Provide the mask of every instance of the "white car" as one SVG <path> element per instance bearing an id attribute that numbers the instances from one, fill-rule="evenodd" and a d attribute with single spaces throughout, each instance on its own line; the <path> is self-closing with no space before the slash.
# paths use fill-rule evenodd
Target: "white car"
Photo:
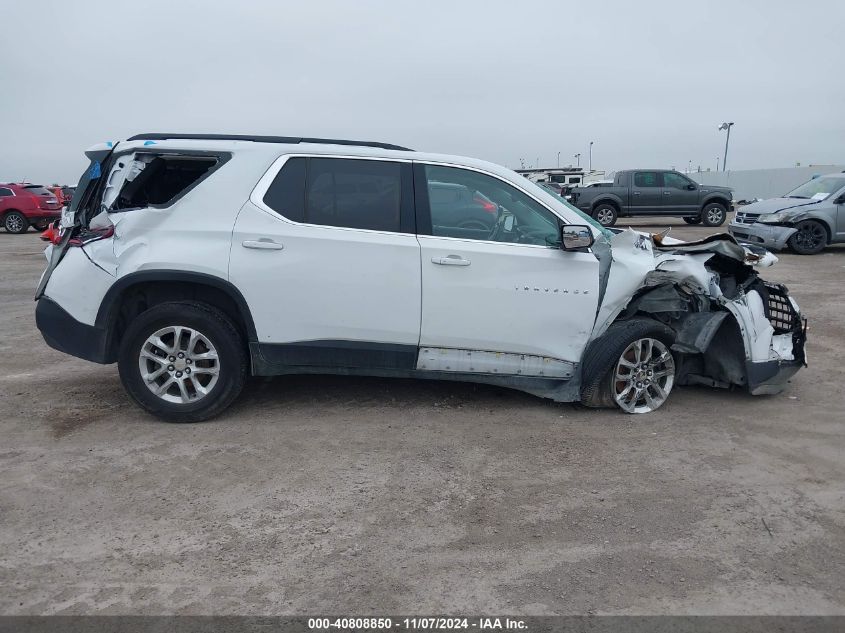
<path id="1" fill-rule="evenodd" d="M 386 144 L 300 138 L 210 135 L 146 134 L 89 149 L 90 163 L 46 253 L 49 264 L 37 288 L 36 322 L 49 346 L 96 363 L 116 363 L 126 391 L 142 408 L 169 421 L 198 421 L 219 413 L 235 400 L 249 374 L 332 373 L 473 381 L 507 386 L 563 402 L 576 401 L 640 414 L 662 406 L 675 385 L 741 386 L 756 394 L 777 393 L 804 362 L 805 323 L 785 287 L 762 281 L 750 264 L 776 260 L 766 252 L 753 253 L 724 234 L 690 244 L 628 230 L 611 233 L 560 199 L 510 170 L 479 160 L 417 152 Z M 429 193 L 432 182 L 440 190 L 460 191 L 451 210 L 448 196 L 439 195 L 437 221 L 433 223 Z M 492 213 L 491 225 L 463 221 L 462 213 Z"/>

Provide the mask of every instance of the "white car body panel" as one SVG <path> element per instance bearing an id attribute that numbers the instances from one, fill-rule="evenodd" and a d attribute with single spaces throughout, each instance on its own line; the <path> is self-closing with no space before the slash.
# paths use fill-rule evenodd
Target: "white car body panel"
<path id="1" fill-rule="evenodd" d="M 544 247 L 427 236 L 418 236 L 421 247 L 423 307 L 420 345 L 425 346 L 530 354 L 577 362 L 591 334 L 598 296 L 598 262 L 594 255 Z M 469 261 L 470 265 L 461 266 L 436 264 L 431 261 L 450 257 Z"/>
<path id="2" fill-rule="evenodd" d="M 94 325 L 102 300 L 116 279 L 90 260 L 81 248 L 70 248 L 60 264 L 53 272 L 45 291 L 46 296 L 61 306 L 76 320 L 87 325 Z"/>
<path id="3" fill-rule="evenodd" d="M 239 213 L 231 241 L 230 279 L 241 292 L 250 306 L 260 342 L 279 343 L 322 340 L 361 341 L 415 345 L 419 342 L 421 299 L 419 243 L 414 235 L 302 224 L 290 221 L 273 212 L 248 202 Z M 280 250 L 245 248 L 243 242 L 269 239 L 284 247 Z"/>

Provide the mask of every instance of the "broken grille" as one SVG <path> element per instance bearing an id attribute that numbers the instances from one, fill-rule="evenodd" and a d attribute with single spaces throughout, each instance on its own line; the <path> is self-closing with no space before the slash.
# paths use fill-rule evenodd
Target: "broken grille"
<path id="1" fill-rule="evenodd" d="M 760 215 L 761 214 L 748 213 L 740 211 L 737 211 L 735 218 L 735 223 L 742 224 L 752 224 L 756 223 Z"/>
<path id="2" fill-rule="evenodd" d="M 794 332 L 801 329 L 800 316 L 793 306 L 788 296 L 788 292 L 784 286 L 779 284 L 764 283 L 767 292 L 766 315 L 772 326 L 777 334 L 781 334 L 790 332 Z"/>

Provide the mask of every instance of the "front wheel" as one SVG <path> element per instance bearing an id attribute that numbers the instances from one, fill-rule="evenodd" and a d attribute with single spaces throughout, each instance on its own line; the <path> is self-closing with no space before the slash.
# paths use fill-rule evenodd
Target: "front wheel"
<path id="1" fill-rule="evenodd" d="M 802 255 L 810 255 L 815 254 L 823 250 L 827 243 L 827 233 L 823 225 L 817 221 L 813 220 L 805 220 L 796 224 L 797 232 L 792 235 L 787 242 L 788 246 L 796 253 Z"/>
<path id="2" fill-rule="evenodd" d="M 704 225 L 710 227 L 716 227 L 720 226 L 725 222 L 727 215 L 727 209 L 721 203 L 710 203 L 703 208 L 701 214 L 701 220 Z"/>
<path id="3" fill-rule="evenodd" d="M 593 211 L 592 216 L 603 226 L 607 227 L 612 226 L 616 223 L 618 216 L 616 208 L 610 204 L 599 204 Z"/>
<path id="4" fill-rule="evenodd" d="M 133 320 L 122 339 L 118 363 L 121 380 L 130 397 L 146 411 L 169 422 L 197 422 L 213 417 L 228 407 L 238 396 L 244 384 L 247 370 L 247 358 L 243 338 L 229 318 L 217 309 L 198 302 L 174 302 L 160 304 L 147 310 Z"/>
<path id="5" fill-rule="evenodd" d="M 29 222 L 23 214 L 17 211 L 12 211 L 7 213 L 4 219 L 4 227 L 8 233 L 21 234 L 26 232 L 29 226 Z"/>
<path id="6" fill-rule="evenodd" d="M 663 405 L 669 397 L 675 382 L 676 364 L 670 348 L 674 341 L 674 332 L 664 325 L 651 319 L 639 318 L 613 324 L 604 336 L 594 342 L 585 354 L 583 368 L 585 380 L 582 391 L 582 403 L 592 407 L 618 407 L 624 412 L 634 414 L 651 412 Z"/>

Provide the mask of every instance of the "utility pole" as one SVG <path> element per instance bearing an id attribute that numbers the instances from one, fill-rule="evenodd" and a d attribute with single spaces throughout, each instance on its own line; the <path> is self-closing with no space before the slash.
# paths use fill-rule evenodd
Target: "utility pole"
<path id="1" fill-rule="evenodd" d="M 731 127 L 734 125 L 734 122 L 723 122 L 718 129 L 727 131 L 723 163 L 722 164 L 722 171 L 726 170 L 727 157 L 730 134 Z"/>
<path id="2" fill-rule="evenodd" d="M 576 159 L 577 163 L 576 167 L 580 167 L 580 158 L 581 154 L 580 153 L 576 153 L 573 157 Z"/>
<path id="3" fill-rule="evenodd" d="M 589 167 L 588 171 L 592 173 L 592 147 L 594 143 L 593 141 L 590 141 L 589 146 Z"/>
<path id="4" fill-rule="evenodd" d="M 717 155 L 716 160 L 716 172 L 720 171 L 719 170 L 719 161 L 720 159 Z"/>
<path id="5" fill-rule="evenodd" d="M 559 150 L 557 153 L 557 168 L 560 168 L 560 156 L 561 152 Z"/>

